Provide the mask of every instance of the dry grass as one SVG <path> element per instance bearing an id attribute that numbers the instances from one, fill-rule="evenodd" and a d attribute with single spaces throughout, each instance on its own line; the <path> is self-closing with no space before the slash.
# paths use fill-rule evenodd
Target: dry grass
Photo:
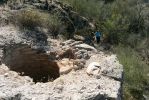
<path id="1" fill-rule="evenodd" d="M 124 66 L 124 82 L 123 87 L 124 87 L 123 89 L 124 93 L 123 98 L 124 96 L 124 100 L 145 100 L 142 98 L 144 98 L 143 96 L 144 94 L 149 96 L 149 91 L 146 91 L 145 89 L 149 84 L 149 77 L 147 76 L 149 71 L 149 66 L 143 62 L 137 52 L 129 47 L 119 46 L 115 48 L 115 52 L 116 52 L 120 61 Z"/>
<path id="2" fill-rule="evenodd" d="M 61 28 L 61 24 L 62 24 L 57 15 L 52 15 L 42 12 L 38 10 L 30 9 L 26 10 L 24 10 L 20 12 L 16 15 L 15 16 L 17 25 L 21 27 L 22 28 L 24 28 L 32 30 L 36 28 L 37 27 L 41 27 L 46 28 L 50 30 L 50 32 L 53 32 L 59 29 L 60 26 Z"/>

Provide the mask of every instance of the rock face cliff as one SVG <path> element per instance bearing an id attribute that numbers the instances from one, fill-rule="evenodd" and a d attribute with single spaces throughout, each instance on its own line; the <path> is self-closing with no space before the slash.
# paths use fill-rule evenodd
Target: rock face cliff
<path id="1" fill-rule="evenodd" d="M 14 27 L 10 26 L 4 26 L 0 28 L 0 52 L 1 56 L 0 75 L 0 99 L 5 100 L 33 100 L 31 99 L 40 100 L 108 100 L 121 100 L 121 95 L 122 89 L 121 91 L 122 86 L 121 86 L 123 78 L 123 68 L 121 64 L 120 65 L 115 55 L 109 55 L 97 50 L 93 47 L 83 43 L 82 41 L 69 40 L 65 41 L 54 40 L 50 38 L 48 38 L 43 34 L 37 33 L 35 34 L 23 33 L 18 30 Z"/>

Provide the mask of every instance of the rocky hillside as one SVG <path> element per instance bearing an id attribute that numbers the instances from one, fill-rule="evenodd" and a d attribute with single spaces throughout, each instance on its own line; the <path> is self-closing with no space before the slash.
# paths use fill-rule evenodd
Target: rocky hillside
<path id="1" fill-rule="evenodd" d="M 123 67 L 119 62 L 115 54 L 106 54 L 89 45 L 84 43 L 84 41 L 78 41 L 71 39 L 66 41 L 58 39 L 52 39 L 46 32 L 39 30 L 23 30 L 11 21 L 11 18 L 14 18 L 13 14 L 21 11 L 29 7 L 38 8 L 47 11 L 51 13 L 59 12 L 62 17 L 61 20 L 65 23 L 69 22 L 67 28 L 67 32 L 74 33 L 69 31 L 69 25 L 75 27 L 74 30 L 72 28 L 71 31 L 75 31 L 77 29 L 81 29 L 87 27 L 93 28 L 95 26 L 90 23 L 87 19 L 79 15 L 75 12 L 68 6 L 64 5 L 57 1 L 53 2 L 45 2 L 38 0 L 33 1 L 25 0 L 22 4 L 18 3 L 8 2 L 9 7 L 7 8 L 1 7 L 0 12 L 1 16 L 0 39 L 0 100 L 33 100 L 31 99 L 40 100 L 108 100 L 121 100 L 122 98 Z"/>
<path id="2" fill-rule="evenodd" d="M 14 0 L 9 0 L 5 2 L 2 4 L 7 6 L 5 7 L 10 9 L 8 10 L 7 8 L 7 11 L 6 16 L 1 18 L 2 21 L 5 21 L 5 24 L 10 23 L 17 24 L 20 28 L 22 26 L 26 28 L 33 29 L 39 27 L 48 28 L 49 35 L 56 36 L 59 34 L 63 34 L 69 38 L 73 38 L 74 34 L 75 33 L 85 29 L 95 30 L 95 23 L 94 23 L 86 17 L 82 16 L 77 12 L 68 4 L 66 4 L 59 0 L 26 0 L 22 1 L 20 0 L 12 1 Z M 52 21 L 49 22 L 50 18 L 46 19 L 46 17 L 50 17 L 50 16 L 55 17 Z M 32 18 L 23 18 L 23 16 L 30 17 Z M 34 15 L 34 13 L 37 14 L 37 16 L 36 15 Z M 38 17 L 43 17 L 41 19 Z M 25 23 L 25 21 L 27 22 L 29 23 Z M 41 13 L 41 16 L 39 16 L 38 15 L 40 15 Z M 34 20 L 32 19 L 33 17 L 34 19 Z M 47 16 L 48 14 L 49 16 Z M 35 18 L 37 17 L 37 19 Z M 45 18 L 45 22 L 44 20 Z M 9 18 L 6 18 L 7 17 Z"/>
<path id="3" fill-rule="evenodd" d="M 59 100 L 57 99 L 66 100 L 107 100 L 105 99 L 114 100 L 121 100 L 122 93 L 121 86 L 123 78 L 123 68 L 121 64 L 120 65 L 115 55 L 107 55 L 100 51 L 98 51 L 93 47 L 83 43 L 82 41 L 69 40 L 67 41 L 54 40 L 50 38 L 42 40 L 38 38 L 45 37 L 44 34 L 39 35 L 35 36 L 31 36 L 24 35 L 27 33 L 22 33 L 12 26 L 2 26 L 0 33 L 0 39 L 1 51 L 3 51 L 1 54 L 0 77 L 1 82 L 0 85 L 0 99 L 5 100 L 11 99 L 16 100 L 29 100 L 33 99 L 40 100 Z M 36 40 L 36 42 L 32 43 L 31 40 Z"/>

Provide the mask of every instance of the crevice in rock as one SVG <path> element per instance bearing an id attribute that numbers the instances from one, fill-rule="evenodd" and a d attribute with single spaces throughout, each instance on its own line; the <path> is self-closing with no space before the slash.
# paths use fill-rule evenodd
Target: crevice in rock
<path id="1" fill-rule="evenodd" d="M 11 70 L 15 71 L 19 73 L 24 76 L 28 76 L 32 78 L 34 82 L 47 82 L 51 80 L 53 80 L 59 77 L 60 76 L 59 72 L 59 68 L 56 61 L 52 60 L 49 60 L 49 56 L 46 53 L 40 52 L 36 49 L 36 50 L 31 48 L 29 45 L 25 44 L 15 44 L 11 45 L 7 45 L 4 49 L 3 52 L 2 63 L 6 64 L 10 69 Z"/>
<path id="2" fill-rule="evenodd" d="M 121 83 L 122 80 L 123 79 L 112 76 L 108 75 L 102 73 L 101 75 L 108 77 L 115 80 L 116 81 L 120 81 Z"/>

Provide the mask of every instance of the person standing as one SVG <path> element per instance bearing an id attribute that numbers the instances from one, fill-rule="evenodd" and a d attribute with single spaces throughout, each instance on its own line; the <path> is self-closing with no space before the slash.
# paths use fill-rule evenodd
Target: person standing
<path id="1" fill-rule="evenodd" d="M 95 32 L 96 42 L 99 43 L 100 43 L 101 39 L 101 32 L 97 31 Z"/>

